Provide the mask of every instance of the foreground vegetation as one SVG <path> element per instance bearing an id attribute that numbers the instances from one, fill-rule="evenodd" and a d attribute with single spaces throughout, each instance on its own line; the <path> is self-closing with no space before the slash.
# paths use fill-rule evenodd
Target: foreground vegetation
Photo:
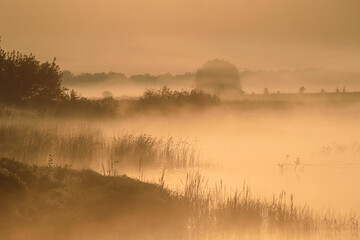
<path id="1" fill-rule="evenodd" d="M 110 238 L 133 239 L 154 239 L 153 236 L 161 236 L 168 237 L 173 234 L 181 236 L 181 228 L 184 224 L 184 215 L 180 212 L 182 208 L 179 201 L 171 196 L 169 192 L 156 185 L 144 183 L 129 178 L 124 175 L 115 177 L 106 177 L 89 170 L 72 170 L 65 166 L 42 167 L 35 165 L 25 165 L 9 159 L 0 159 L 0 239 L 106 239 Z"/>
<path id="2" fill-rule="evenodd" d="M 359 230 L 358 220 L 354 216 L 336 217 L 330 214 L 318 215 L 308 207 L 295 206 L 292 195 L 289 202 L 284 192 L 270 201 L 254 198 L 251 194 L 250 188 L 246 186 L 241 191 L 230 194 L 226 193 L 226 188 L 220 184 L 214 189 L 207 188 L 205 179 L 198 174 L 187 176 L 183 192 L 171 192 L 165 189 L 162 175 L 157 184 L 144 183 L 122 175 L 116 176 L 104 176 L 90 170 L 74 170 L 67 166 L 50 166 L 26 165 L 4 157 L 0 162 L 0 206 L 2 213 L 0 217 L 0 237 L 7 239 L 44 239 L 95 239 L 99 238 L 144 239 L 211 239 L 221 235 L 227 239 L 243 236 L 278 238 L 311 239 L 325 233 L 330 238 L 339 234 L 345 239 L 355 238 Z"/>

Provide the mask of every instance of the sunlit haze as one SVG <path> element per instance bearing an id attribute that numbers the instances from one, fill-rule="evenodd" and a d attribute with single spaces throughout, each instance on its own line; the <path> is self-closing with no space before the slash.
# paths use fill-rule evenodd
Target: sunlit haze
<path id="1" fill-rule="evenodd" d="M 359 240 L 360 232 L 360 0 L 87 0 L 0 0 L 0 240 L 256 240 Z"/>
<path id="2" fill-rule="evenodd" d="M 112 0 L 97 1 L 93 0 L 31 0 L 1 0 L 0 33 L 4 47 L 34 54 L 42 60 L 50 60 L 55 56 L 63 69 L 68 69 L 77 73 L 88 72 L 116 71 L 128 74 L 151 73 L 156 74 L 168 72 L 180 73 L 193 71 L 208 59 L 223 58 L 232 62 L 241 69 L 266 70 L 318 68 L 352 71 L 360 71 L 360 4 L 358 0 L 220 0 L 201 0 L 197 1 L 183 0 L 124 0 L 120 1 Z"/>

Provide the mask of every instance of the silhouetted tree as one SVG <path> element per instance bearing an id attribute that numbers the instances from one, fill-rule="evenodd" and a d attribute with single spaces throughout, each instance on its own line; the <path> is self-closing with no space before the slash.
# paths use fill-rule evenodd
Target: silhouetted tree
<path id="1" fill-rule="evenodd" d="M 102 94 L 103 97 L 106 98 L 113 97 L 113 94 L 109 91 L 104 91 Z"/>
<path id="2" fill-rule="evenodd" d="M 69 93 L 68 89 L 62 86 L 62 73 L 59 67 L 56 63 L 56 58 L 51 62 L 40 63 L 32 54 L 28 55 L 17 52 L 6 52 L 0 46 L 0 102 L 7 104 L 36 107 L 40 107 L 44 112 L 63 115 L 68 114 L 88 116 L 112 116 L 116 113 L 118 101 L 112 98 L 106 98 L 98 100 L 92 100 L 82 97 L 72 89 Z M 64 73 L 70 78 L 74 75 L 68 71 Z M 106 76 L 113 74 L 114 73 L 110 73 Z"/>
<path id="3" fill-rule="evenodd" d="M 0 101 L 9 104 L 19 104 L 33 102 L 41 105 L 59 101 L 64 98 L 66 89 L 61 84 L 61 79 L 62 75 L 59 67 L 56 63 L 56 58 L 51 62 L 40 63 L 32 54 L 29 55 L 14 51 L 10 52 L 5 52 L 0 46 Z"/>
<path id="4" fill-rule="evenodd" d="M 216 59 L 206 63 L 203 67 L 197 70 L 196 75 L 196 84 L 198 88 L 219 92 L 225 90 L 234 89 L 241 90 L 240 79 L 240 75 L 238 70 L 235 65 L 223 60 Z"/>
<path id="5" fill-rule="evenodd" d="M 75 75 L 71 72 L 67 70 L 62 71 L 63 76 L 62 81 L 64 85 L 69 86 L 85 85 L 96 84 L 101 84 L 107 81 L 114 80 L 115 78 L 117 82 L 121 82 L 121 81 L 126 79 L 125 75 L 121 73 L 112 72 L 104 73 L 105 72 L 99 73 L 82 73 L 78 75 Z"/>

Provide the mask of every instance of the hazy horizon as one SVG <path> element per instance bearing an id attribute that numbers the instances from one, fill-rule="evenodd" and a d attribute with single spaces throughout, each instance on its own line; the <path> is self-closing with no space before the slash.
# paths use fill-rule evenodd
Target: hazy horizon
<path id="1" fill-rule="evenodd" d="M 112 71 L 133 74 L 147 73 L 158 74 L 169 72 L 176 74 L 194 71 L 207 61 L 216 58 L 226 59 L 236 65 L 239 69 L 266 70 L 321 68 L 343 71 L 360 71 L 360 2 L 355 0 L 286 1 L 282 0 L 266 1 L 262 0 L 252 1 L 247 0 L 237 1 L 232 0 L 220 1 L 211 0 L 194 2 L 176 0 L 171 2 L 160 0 L 145 2 L 137 0 L 125 1 L 106 0 L 100 4 L 96 1 L 54 1 L 36 0 L 31 2 L 23 0 L 3 0 L 2 5 L 2 13 L 0 17 L 0 28 L 1 44 L 4 49 L 33 53 L 42 61 L 57 57 L 57 61 L 62 69 L 68 69 L 76 73 L 87 72 L 103 72 Z"/>

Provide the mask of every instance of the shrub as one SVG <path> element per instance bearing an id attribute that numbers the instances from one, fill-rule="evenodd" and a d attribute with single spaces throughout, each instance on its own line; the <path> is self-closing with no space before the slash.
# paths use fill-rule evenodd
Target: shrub
<path id="1" fill-rule="evenodd" d="M 148 90 L 144 92 L 143 96 L 141 96 L 135 104 L 135 110 L 160 110 L 167 111 L 177 109 L 183 107 L 201 108 L 215 105 L 219 103 L 220 99 L 215 95 L 198 89 L 186 90 L 172 90 L 165 86 L 163 88 L 156 90 Z"/>

